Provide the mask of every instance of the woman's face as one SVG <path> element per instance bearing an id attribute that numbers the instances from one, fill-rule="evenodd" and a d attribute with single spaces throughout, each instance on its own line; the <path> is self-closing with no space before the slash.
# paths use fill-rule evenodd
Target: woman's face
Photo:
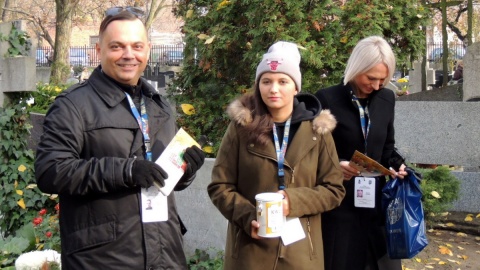
<path id="1" fill-rule="evenodd" d="M 356 86 L 356 90 L 355 95 L 359 98 L 365 98 L 374 91 L 381 89 L 384 86 L 385 80 L 388 76 L 388 69 L 386 65 L 382 63 L 380 63 L 375 66 L 369 70 L 356 76 L 353 81 Z"/>
<path id="2" fill-rule="evenodd" d="M 282 122 L 286 121 L 293 111 L 293 106 L 294 96 L 298 93 L 295 83 L 289 75 L 282 73 L 278 73 L 268 72 L 261 75 L 259 82 L 259 89 L 263 101 L 266 105 L 275 122 Z"/>

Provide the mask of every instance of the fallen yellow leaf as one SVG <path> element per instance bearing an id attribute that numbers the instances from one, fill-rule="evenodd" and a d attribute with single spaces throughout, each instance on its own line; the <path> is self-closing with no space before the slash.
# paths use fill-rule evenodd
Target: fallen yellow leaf
<path id="1" fill-rule="evenodd" d="M 439 261 L 438 264 L 443 265 L 445 265 L 447 263 L 443 261 Z"/>
<path id="2" fill-rule="evenodd" d="M 462 237 L 467 237 L 467 234 L 466 234 L 462 232 L 459 232 L 455 235 Z"/>
<path id="3" fill-rule="evenodd" d="M 445 216 L 449 215 L 449 212 L 444 212 L 439 214 L 444 217 Z"/>
<path id="4" fill-rule="evenodd" d="M 450 244 L 448 243 L 444 244 L 448 247 L 451 247 L 449 248 L 454 247 Z"/>
<path id="5" fill-rule="evenodd" d="M 195 107 L 194 109 L 193 105 L 189 104 L 181 104 L 182 111 L 187 115 L 191 115 L 195 114 Z"/>
<path id="6" fill-rule="evenodd" d="M 23 199 L 19 199 L 21 200 L 17 201 L 17 204 L 23 209 L 25 209 L 26 208 L 25 203 Z"/>
<path id="7" fill-rule="evenodd" d="M 197 38 L 202 39 L 207 39 L 210 37 L 207 35 L 202 33 L 202 34 L 197 35 Z"/>
<path id="8" fill-rule="evenodd" d="M 467 215 L 464 220 L 464 221 L 469 222 L 473 221 L 473 216 L 471 215 Z"/>
<path id="9" fill-rule="evenodd" d="M 464 250 L 464 248 L 460 246 L 458 246 L 458 249 L 463 250 Z"/>
<path id="10" fill-rule="evenodd" d="M 456 225 L 454 224 L 449 222 L 450 223 L 448 223 L 445 225 L 449 227 L 453 227 Z"/>
<path id="11" fill-rule="evenodd" d="M 476 218 L 480 218 L 480 213 L 476 215 Z"/>
<path id="12" fill-rule="evenodd" d="M 16 193 L 21 196 L 23 195 L 23 191 L 21 190 L 16 190 Z"/>
<path id="13" fill-rule="evenodd" d="M 33 189 L 37 187 L 37 185 L 35 184 L 30 184 L 26 186 L 26 189 Z"/>
<path id="14" fill-rule="evenodd" d="M 432 258 L 433 260 L 440 261 L 440 259 L 438 258 Z"/>
<path id="15" fill-rule="evenodd" d="M 459 262 L 455 260 L 450 259 L 446 259 L 449 261 L 453 263 L 455 263 L 459 264 Z"/>
<path id="16" fill-rule="evenodd" d="M 456 257 L 462 258 L 460 259 L 467 260 L 468 258 L 468 256 L 464 255 L 459 255 Z"/>
<path id="17" fill-rule="evenodd" d="M 192 17 L 193 13 L 193 10 L 188 10 L 186 14 L 186 18 L 188 18 Z"/>
<path id="18" fill-rule="evenodd" d="M 438 199 L 441 198 L 440 194 L 436 191 L 432 191 L 431 194 L 432 196 Z"/>
<path id="19" fill-rule="evenodd" d="M 211 37 L 206 40 L 204 44 L 211 44 L 215 38 L 215 35 Z"/>
<path id="20" fill-rule="evenodd" d="M 18 167 L 18 171 L 23 172 L 26 170 L 26 166 L 24 166 L 23 164 Z"/>
<path id="21" fill-rule="evenodd" d="M 434 267 L 430 265 L 426 265 L 425 268 L 434 269 Z"/>
<path id="22" fill-rule="evenodd" d="M 444 246 L 439 246 L 439 252 L 442 254 L 448 254 L 449 256 L 453 256 L 453 255 L 452 251 L 448 248 Z"/>

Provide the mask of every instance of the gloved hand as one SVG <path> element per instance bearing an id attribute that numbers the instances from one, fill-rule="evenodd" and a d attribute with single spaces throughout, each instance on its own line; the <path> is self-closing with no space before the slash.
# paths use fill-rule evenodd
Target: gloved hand
<path id="1" fill-rule="evenodd" d="M 132 166 L 132 176 L 133 186 L 140 186 L 144 188 L 148 188 L 148 187 L 152 186 L 154 181 L 158 183 L 162 188 L 165 184 L 164 180 L 169 176 L 160 166 L 153 162 L 145 160 L 135 160 Z"/>
<path id="2" fill-rule="evenodd" d="M 183 157 L 187 164 L 187 167 L 185 171 L 185 175 L 189 177 L 193 176 L 200 167 L 204 164 L 205 156 L 204 152 L 201 149 L 194 145 L 194 146 L 186 148 L 185 152 Z"/>

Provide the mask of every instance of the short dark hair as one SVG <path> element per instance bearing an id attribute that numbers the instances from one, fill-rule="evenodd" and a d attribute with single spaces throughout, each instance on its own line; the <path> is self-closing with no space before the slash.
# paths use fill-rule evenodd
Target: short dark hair
<path id="1" fill-rule="evenodd" d="M 107 16 L 102 20 L 99 31 L 99 38 L 101 39 L 104 32 L 109 24 L 114 21 L 121 20 L 128 20 L 133 21 L 139 18 L 135 15 L 125 10 L 113 16 Z"/>

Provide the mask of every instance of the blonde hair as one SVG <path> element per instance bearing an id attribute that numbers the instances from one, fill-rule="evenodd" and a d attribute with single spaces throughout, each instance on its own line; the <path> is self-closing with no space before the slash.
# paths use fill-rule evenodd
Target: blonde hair
<path id="1" fill-rule="evenodd" d="M 384 79 L 387 84 L 393 76 L 396 66 L 394 53 L 386 40 L 379 36 L 370 36 L 359 41 L 353 50 L 348 60 L 344 75 L 344 85 L 353 80 L 358 75 L 366 72 L 381 62 L 386 65 L 388 69 L 388 77 Z"/>

